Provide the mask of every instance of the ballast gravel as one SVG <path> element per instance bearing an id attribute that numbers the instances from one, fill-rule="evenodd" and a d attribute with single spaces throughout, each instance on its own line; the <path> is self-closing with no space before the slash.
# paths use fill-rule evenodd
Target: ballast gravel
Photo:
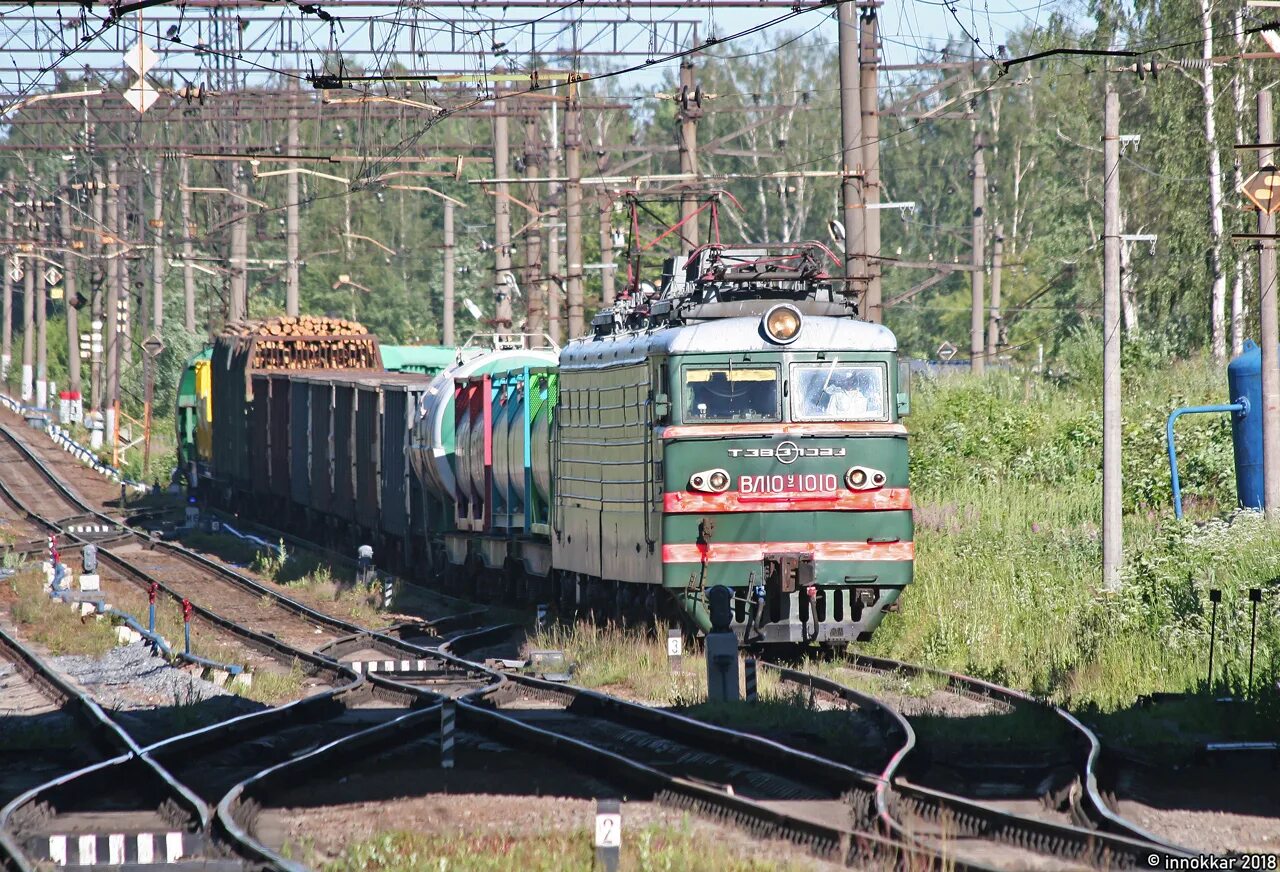
<path id="1" fill-rule="evenodd" d="M 122 710 L 196 704 L 215 697 L 232 696 L 229 692 L 195 674 L 168 665 L 163 658 L 154 655 L 146 643 L 137 642 L 117 647 L 102 656 L 68 655 L 53 658 L 55 667 L 87 689 L 104 708 Z"/>

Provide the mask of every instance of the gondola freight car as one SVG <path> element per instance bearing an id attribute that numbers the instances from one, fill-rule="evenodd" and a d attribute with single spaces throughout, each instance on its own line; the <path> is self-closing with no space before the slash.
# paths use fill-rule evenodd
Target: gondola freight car
<path id="1" fill-rule="evenodd" d="M 195 480 L 194 465 L 205 467 L 205 477 L 211 477 L 213 414 L 212 387 L 212 358 L 215 347 L 208 345 L 188 360 L 179 379 L 175 412 L 176 422 L 177 467 L 180 475 Z M 454 363 L 456 349 L 450 346 L 417 345 L 413 346 L 379 344 L 377 348 L 382 371 L 415 373 L 430 378 Z"/>

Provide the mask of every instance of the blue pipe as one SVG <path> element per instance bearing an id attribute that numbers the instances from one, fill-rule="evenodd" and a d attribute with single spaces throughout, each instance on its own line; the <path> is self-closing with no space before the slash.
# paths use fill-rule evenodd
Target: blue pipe
<path id="1" fill-rule="evenodd" d="M 144 628 L 140 624 L 131 614 L 112 608 L 107 608 L 103 612 L 120 619 L 128 626 L 146 639 L 162 652 L 166 658 L 172 658 L 174 654 L 164 640 L 159 635 Z"/>
<path id="2" fill-rule="evenodd" d="M 144 627 L 129 613 L 105 606 L 105 600 L 97 598 L 94 602 L 98 612 L 119 618 L 128 626 L 156 647 L 166 658 L 171 660 L 175 658 L 206 667 L 223 670 L 232 675 L 240 675 L 243 671 L 243 666 L 236 664 L 224 664 L 190 653 L 190 638 L 189 623 L 184 623 L 186 650 L 182 652 L 173 652 L 160 635 L 154 631 L 155 604 L 150 606 L 152 626 L 150 630 Z M 51 591 L 51 598 L 68 601 L 73 591 L 66 589 Z"/>
<path id="3" fill-rule="evenodd" d="M 243 671 L 243 667 L 237 664 L 224 664 L 192 654 L 188 651 L 182 652 L 173 652 L 160 636 L 143 628 L 131 614 L 111 608 L 105 610 L 105 613 L 118 617 L 127 625 L 156 646 L 168 658 L 176 658 L 206 667 L 219 669 L 227 672 L 232 675 L 238 675 Z"/>
<path id="4" fill-rule="evenodd" d="M 1174 426 L 1176 420 L 1185 414 L 1230 412 L 1241 416 L 1248 415 L 1249 405 L 1247 398 L 1242 398 L 1235 403 L 1200 406 L 1184 407 L 1175 410 L 1168 416 L 1166 429 L 1167 437 L 1167 446 L 1170 464 L 1172 491 L 1176 518 L 1181 520 L 1183 515 Z"/>

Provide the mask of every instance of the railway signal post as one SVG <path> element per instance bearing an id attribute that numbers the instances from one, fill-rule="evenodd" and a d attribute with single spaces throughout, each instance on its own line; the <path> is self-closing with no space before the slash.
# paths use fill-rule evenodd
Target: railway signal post
<path id="1" fill-rule="evenodd" d="M 733 591 L 726 586 L 716 585 L 707 592 L 711 629 L 705 636 L 705 650 L 707 673 L 708 697 L 709 701 L 736 702 L 740 699 L 738 676 L 738 637 L 731 628 Z"/>

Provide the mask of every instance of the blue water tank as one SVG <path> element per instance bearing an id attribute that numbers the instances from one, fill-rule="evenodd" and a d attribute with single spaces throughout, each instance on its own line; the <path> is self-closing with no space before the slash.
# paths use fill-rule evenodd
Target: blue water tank
<path id="1" fill-rule="evenodd" d="M 1227 370 L 1230 401 L 1237 402 L 1243 399 L 1247 401 L 1246 413 L 1231 415 L 1237 489 L 1240 506 L 1261 509 L 1264 504 L 1262 395 L 1261 374 L 1261 349 L 1251 340 L 1246 340 L 1241 354 L 1229 363 Z"/>

